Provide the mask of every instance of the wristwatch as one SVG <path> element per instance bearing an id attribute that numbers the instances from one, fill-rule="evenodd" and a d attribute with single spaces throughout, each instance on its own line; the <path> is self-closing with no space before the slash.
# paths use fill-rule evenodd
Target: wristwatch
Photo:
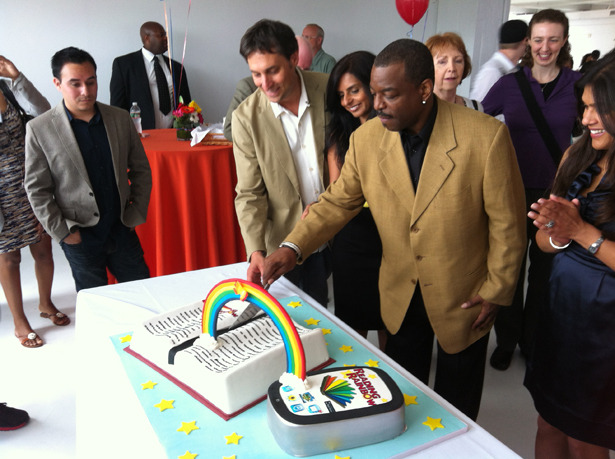
<path id="1" fill-rule="evenodd" d="M 588 252 L 593 255 L 595 255 L 599 249 L 602 243 L 604 242 L 605 238 L 601 235 L 597 240 L 588 247 Z"/>

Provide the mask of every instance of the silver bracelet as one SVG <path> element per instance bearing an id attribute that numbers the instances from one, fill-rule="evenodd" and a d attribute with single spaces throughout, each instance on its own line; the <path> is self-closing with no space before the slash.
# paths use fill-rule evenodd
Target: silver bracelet
<path id="1" fill-rule="evenodd" d="M 297 245 L 293 243 L 288 241 L 283 241 L 279 246 L 280 248 L 285 247 L 289 248 L 295 252 L 297 258 L 297 262 L 301 262 L 302 260 L 302 254 L 301 250 Z"/>
<path id="2" fill-rule="evenodd" d="M 549 236 L 549 241 L 551 246 L 556 249 L 558 250 L 562 250 L 565 249 L 571 244 L 572 240 L 570 240 L 567 244 L 563 246 L 559 246 L 553 243 L 551 236 L 550 238 Z"/>

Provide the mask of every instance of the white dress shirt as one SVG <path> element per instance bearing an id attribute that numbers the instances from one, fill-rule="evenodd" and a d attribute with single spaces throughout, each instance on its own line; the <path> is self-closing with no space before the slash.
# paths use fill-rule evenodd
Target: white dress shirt
<path id="1" fill-rule="evenodd" d="M 172 109 L 166 116 L 159 109 L 159 99 L 158 90 L 154 68 L 153 60 L 156 56 L 148 50 L 142 47 L 142 51 L 146 72 L 148 76 L 153 105 L 155 108 L 154 112 L 155 124 L 155 128 L 158 129 L 171 128 L 173 123 Z M 167 56 L 162 55 L 163 59 L 160 63 L 165 74 L 169 88 L 169 92 L 171 100 L 171 106 L 173 109 L 173 91 L 172 76 L 169 67 L 169 62 Z M 190 101 L 184 101 L 187 105 Z"/>
<path id="2" fill-rule="evenodd" d="M 300 192 L 304 209 L 309 204 L 316 201 L 324 189 L 318 164 L 311 116 L 309 109 L 309 102 L 303 79 L 300 74 L 301 93 L 297 116 L 277 103 L 272 102 L 271 105 L 274 115 L 281 120 L 292 153 L 296 171 L 300 182 Z"/>

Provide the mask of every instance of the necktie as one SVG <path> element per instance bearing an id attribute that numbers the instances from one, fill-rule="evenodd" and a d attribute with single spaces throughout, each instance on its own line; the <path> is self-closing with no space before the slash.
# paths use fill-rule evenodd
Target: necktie
<path id="1" fill-rule="evenodd" d="M 170 97 L 167 79 L 161 66 L 159 61 L 158 56 L 154 56 L 153 60 L 159 99 L 159 107 L 161 112 L 166 115 L 170 112 L 171 108 L 170 103 Z"/>

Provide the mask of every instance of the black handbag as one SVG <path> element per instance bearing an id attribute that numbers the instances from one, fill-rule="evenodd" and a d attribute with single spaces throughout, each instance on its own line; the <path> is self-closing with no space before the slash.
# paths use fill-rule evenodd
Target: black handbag
<path id="1" fill-rule="evenodd" d="M 537 128 L 554 162 L 556 167 L 558 167 L 562 157 L 562 152 L 560 147 L 555 139 L 551 130 L 538 104 L 532 91 L 523 69 L 520 69 L 514 74 L 528 109 Z"/>

